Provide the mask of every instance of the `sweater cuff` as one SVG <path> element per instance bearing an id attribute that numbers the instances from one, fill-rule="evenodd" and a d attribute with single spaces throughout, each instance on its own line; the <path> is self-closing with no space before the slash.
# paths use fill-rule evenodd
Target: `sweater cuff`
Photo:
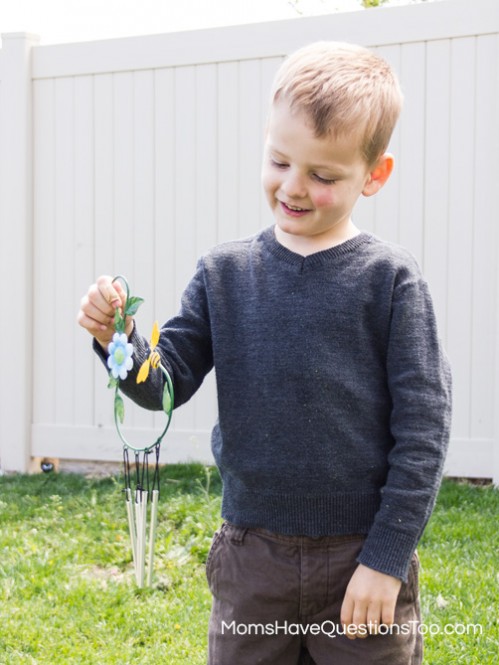
<path id="1" fill-rule="evenodd" d="M 358 562 L 368 567 L 407 582 L 410 563 L 417 544 L 413 535 L 388 529 L 375 523 L 370 530 L 362 550 L 357 559 Z"/>

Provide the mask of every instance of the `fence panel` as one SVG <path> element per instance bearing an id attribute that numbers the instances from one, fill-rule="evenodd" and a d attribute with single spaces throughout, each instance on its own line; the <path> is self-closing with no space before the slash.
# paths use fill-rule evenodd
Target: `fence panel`
<path id="1" fill-rule="evenodd" d="M 358 226 L 411 249 L 431 285 L 441 332 L 454 369 L 455 414 L 447 472 L 452 475 L 493 476 L 499 481 L 498 382 L 499 334 L 497 202 L 493 194 L 498 177 L 498 55 L 499 11 L 493 0 L 478 0 L 471 11 L 466 0 L 444 2 L 189 33 L 32 49 L 34 214 L 33 219 L 33 412 L 29 454 L 88 460 L 120 460 L 120 445 L 113 428 L 112 399 L 103 370 L 90 351 L 88 336 L 74 324 L 79 299 L 96 274 L 127 274 L 134 292 L 147 298 L 137 317 L 141 330 L 148 336 L 154 318 L 172 316 L 200 254 L 217 243 L 254 232 L 273 222 L 260 186 L 260 165 L 271 79 L 285 54 L 308 42 L 326 38 L 358 42 L 377 49 L 399 72 L 406 104 L 390 148 L 396 156 L 396 171 L 386 187 L 375 197 L 360 200 L 354 216 Z M 175 412 L 173 428 L 162 460 L 210 459 L 209 434 L 216 417 L 215 380 L 211 375 L 191 402 Z M 127 404 L 127 431 L 133 440 L 151 440 L 162 419 Z M 0 439 L 0 463 L 8 469 L 5 436 Z"/>

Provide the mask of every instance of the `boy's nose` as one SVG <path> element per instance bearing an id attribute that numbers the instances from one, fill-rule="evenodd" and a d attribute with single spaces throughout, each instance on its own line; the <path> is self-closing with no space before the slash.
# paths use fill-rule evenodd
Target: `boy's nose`
<path id="1" fill-rule="evenodd" d="M 281 191 L 287 196 L 294 199 L 303 198 L 306 196 L 306 190 L 305 183 L 303 178 L 300 174 L 294 173 L 289 172 L 286 176 L 282 183 L 281 187 Z"/>

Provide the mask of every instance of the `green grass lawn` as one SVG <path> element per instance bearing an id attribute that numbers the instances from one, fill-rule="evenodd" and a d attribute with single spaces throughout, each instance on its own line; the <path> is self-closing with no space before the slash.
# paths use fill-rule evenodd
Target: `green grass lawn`
<path id="1" fill-rule="evenodd" d="M 201 665 L 205 663 L 207 623 L 211 601 L 204 574 L 204 565 L 214 529 L 220 524 L 220 482 L 216 471 L 197 465 L 177 465 L 162 470 L 162 489 L 156 545 L 155 576 L 152 588 L 137 590 L 132 570 L 125 508 L 119 479 L 111 478 L 100 480 L 65 474 L 0 477 L 0 665 L 35 664 L 169 664 Z M 446 482 L 442 488 L 436 509 L 419 548 L 422 565 L 422 606 L 427 629 L 441 633 L 426 638 L 425 664 L 432 665 L 459 663 L 470 665 L 492 665 L 499 662 L 499 531 L 496 524 L 499 511 L 499 491 L 489 488 Z M 481 624 L 483 634 L 446 635 L 442 632 L 447 625 L 460 631 L 465 624 Z"/>

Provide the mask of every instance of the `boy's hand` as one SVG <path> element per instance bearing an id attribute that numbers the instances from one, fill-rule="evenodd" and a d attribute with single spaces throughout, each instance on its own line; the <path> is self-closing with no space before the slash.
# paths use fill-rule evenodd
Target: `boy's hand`
<path id="1" fill-rule="evenodd" d="M 126 301 L 126 294 L 121 284 L 117 281 L 113 283 L 111 276 L 100 276 L 95 284 L 91 285 L 86 295 L 82 298 L 77 319 L 79 324 L 91 334 L 105 350 L 114 335 L 114 315 L 117 308 L 123 308 Z M 125 332 L 129 337 L 133 329 L 133 317 L 127 317 Z"/>
<path id="2" fill-rule="evenodd" d="M 369 634 L 376 634 L 376 627 L 381 624 L 390 625 L 394 623 L 395 606 L 402 582 L 396 578 L 359 564 L 348 585 L 341 609 L 341 622 L 345 630 L 345 634 L 349 639 L 364 638 Z"/>

